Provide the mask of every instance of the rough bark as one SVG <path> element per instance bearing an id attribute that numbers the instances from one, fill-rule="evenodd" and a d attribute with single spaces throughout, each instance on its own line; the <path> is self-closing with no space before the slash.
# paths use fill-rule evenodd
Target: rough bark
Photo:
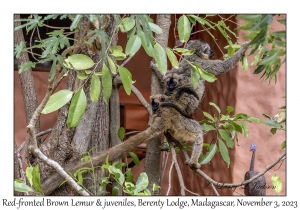
<path id="1" fill-rule="evenodd" d="M 20 76 L 20 80 L 21 84 L 24 103 L 25 108 L 26 122 L 28 124 L 32 116 L 38 105 L 37 95 L 36 94 L 34 80 L 31 68 L 26 71 L 19 74 Z M 22 29 L 14 32 L 14 43 L 15 45 L 21 43 L 19 42 L 25 41 Z M 22 52 L 19 58 L 16 59 L 17 61 L 18 66 L 30 60 L 27 52 Z M 25 160 L 29 157 L 28 150 L 28 141 L 26 138 L 26 141 L 23 152 L 23 157 L 21 157 Z M 37 134 L 40 130 L 40 123 L 39 120 L 35 126 L 35 131 Z M 20 19 L 20 15 L 15 13 L 14 18 L 15 19 Z M 14 27 L 21 25 L 20 22 L 14 22 Z M 40 138 L 38 138 L 38 145 L 40 142 Z"/>
<path id="2" fill-rule="evenodd" d="M 15 140 L 14 141 L 14 179 L 19 179 L 21 178 L 20 171 L 20 166 L 18 162 L 17 151 L 17 146 Z M 14 191 L 14 196 L 20 196 L 24 194 L 19 192 Z"/>
<path id="3" fill-rule="evenodd" d="M 160 186 L 160 155 L 161 151 L 159 147 L 161 144 L 161 137 L 157 137 L 147 143 L 146 156 L 144 170 L 147 174 L 148 175 L 149 183 L 148 187 L 151 191 L 154 183 L 155 183 Z M 169 31 L 171 23 L 171 15 L 167 15 L 161 14 L 162 15 L 157 15 L 157 17 L 156 24 L 162 28 L 163 33 L 161 34 L 156 34 L 155 38 L 156 38 L 159 43 L 165 46 L 168 46 Z M 154 72 L 152 72 L 151 81 L 151 95 L 156 94 L 164 92 L 161 88 L 161 84 L 159 80 Z M 156 195 L 159 195 L 159 189 L 153 193 Z"/>

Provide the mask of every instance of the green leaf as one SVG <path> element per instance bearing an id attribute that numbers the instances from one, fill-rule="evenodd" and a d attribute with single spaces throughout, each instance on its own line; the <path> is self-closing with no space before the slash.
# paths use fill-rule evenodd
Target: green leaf
<path id="1" fill-rule="evenodd" d="M 116 74 L 116 66 L 113 60 L 108 56 L 107 57 L 109 65 L 109 68 L 113 74 Z"/>
<path id="2" fill-rule="evenodd" d="M 241 121 L 242 128 L 244 131 L 244 137 L 247 138 L 249 133 L 248 127 L 247 126 L 245 122 L 243 121 Z"/>
<path id="3" fill-rule="evenodd" d="M 226 115 L 230 114 L 233 110 L 234 112 L 234 107 L 230 106 L 227 106 L 227 111 Z"/>
<path id="4" fill-rule="evenodd" d="M 28 180 L 31 186 L 33 185 L 33 180 L 32 182 L 33 174 L 32 176 L 33 168 L 32 166 L 28 166 L 26 169 L 26 177 Z"/>
<path id="5" fill-rule="evenodd" d="M 83 15 L 76 15 L 76 16 L 73 21 L 70 27 L 71 32 L 72 31 L 76 28 L 79 23 L 79 22 Z"/>
<path id="6" fill-rule="evenodd" d="M 259 51 L 255 57 L 254 58 L 253 63 L 252 61 L 251 66 L 257 65 L 257 64 L 259 60 L 262 56 L 265 51 L 266 48 L 265 47 L 261 47 Z"/>
<path id="7" fill-rule="evenodd" d="M 133 183 L 133 177 L 134 179 L 133 174 L 131 168 L 126 168 L 126 173 L 125 171 L 126 178 L 126 182 L 130 182 Z"/>
<path id="8" fill-rule="evenodd" d="M 126 45 L 125 53 L 131 56 L 132 56 L 140 49 L 141 45 L 141 40 L 139 36 L 138 35 L 134 35 L 132 36 L 131 36 Z"/>
<path id="9" fill-rule="evenodd" d="M 245 72 L 247 71 L 248 67 L 248 61 L 246 56 L 243 56 L 242 63 L 242 67 Z"/>
<path id="10" fill-rule="evenodd" d="M 217 150 L 217 145 L 215 144 L 211 144 L 209 148 L 209 152 L 206 152 L 206 154 L 201 156 L 200 159 L 200 161 L 199 161 L 201 165 L 209 163 L 214 156 Z"/>
<path id="11" fill-rule="evenodd" d="M 260 14 L 256 15 L 250 14 L 246 14 L 248 15 L 241 15 L 237 16 L 239 17 L 239 19 L 249 20 L 255 22 L 259 21 L 260 20 L 262 15 Z"/>
<path id="12" fill-rule="evenodd" d="M 130 72 L 124 67 L 120 66 L 118 66 L 118 68 L 121 80 L 122 80 L 123 86 L 128 96 L 129 94 L 130 96 L 131 92 L 132 76 Z"/>
<path id="13" fill-rule="evenodd" d="M 112 189 L 112 194 L 113 196 L 117 196 L 118 195 L 119 187 L 118 186 L 114 186 L 113 191 Z"/>
<path id="14" fill-rule="evenodd" d="M 286 141 L 283 141 L 281 145 L 282 150 L 283 149 L 286 148 Z"/>
<path id="15" fill-rule="evenodd" d="M 20 183 L 16 181 L 14 181 L 14 191 L 21 192 L 34 192 L 32 188 L 27 185 L 23 183 Z"/>
<path id="16" fill-rule="evenodd" d="M 242 128 L 240 124 L 236 121 L 231 121 L 230 123 L 232 124 L 235 130 L 236 131 L 240 133 L 242 133 Z"/>
<path id="17" fill-rule="evenodd" d="M 115 57 L 116 60 L 124 60 L 122 59 L 126 58 L 126 54 L 125 54 L 122 52 L 123 50 L 121 46 L 114 46 L 110 48 L 110 50 L 112 53 L 111 55 Z"/>
<path id="18" fill-rule="evenodd" d="M 93 102 L 97 102 L 99 98 L 101 90 L 101 82 L 98 76 L 94 74 L 92 76 L 90 88 L 90 97 Z"/>
<path id="19" fill-rule="evenodd" d="M 36 63 L 29 61 L 28 61 L 24 63 L 19 66 L 19 70 L 18 73 L 20 74 L 25 71 L 31 68 L 35 68 Z"/>
<path id="20" fill-rule="evenodd" d="M 265 65 L 259 65 L 257 69 L 252 73 L 254 74 L 258 74 L 263 71 L 263 70 L 265 67 Z"/>
<path id="21" fill-rule="evenodd" d="M 226 130 L 220 129 L 218 130 L 220 135 L 221 135 L 222 139 L 223 139 L 225 140 L 227 145 L 229 148 L 233 148 L 234 147 L 234 143 L 231 137 L 230 136 L 230 135 Z"/>
<path id="22" fill-rule="evenodd" d="M 173 50 L 177 52 L 182 53 L 182 55 L 193 55 L 195 50 L 190 50 L 182 48 L 174 48 Z"/>
<path id="23" fill-rule="evenodd" d="M 269 130 L 271 131 L 270 132 L 274 135 L 276 133 L 277 129 L 278 128 L 273 128 Z"/>
<path id="24" fill-rule="evenodd" d="M 276 37 L 286 39 L 286 31 L 277 31 L 270 34 L 274 36 Z"/>
<path id="25" fill-rule="evenodd" d="M 177 25 L 178 30 L 179 38 L 182 43 L 187 42 L 189 40 L 191 31 L 191 28 L 189 20 L 185 15 L 183 15 L 179 18 L 178 23 L 178 27 Z"/>
<path id="26" fill-rule="evenodd" d="M 134 189 L 134 193 L 135 195 L 145 189 L 146 189 L 149 183 L 148 177 L 146 173 L 144 172 L 142 172 L 139 176 L 136 182 L 136 188 Z"/>
<path id="27" fill-rule="evenodd" d="M 121 170 L 113 166 L 109 166 L 109 168 L 111 171 L 111 173 L 116 177 L 114 177 L 116 181 L 119 181 L 117 182 L 121 185 L 123 185 L 123 184 L 125 180 L 124 174 L 123 174 Z"/>
<path id="28" fill-rule="evenodd" d="M 72 97 L 73 93 L 72 91 L 68 90 L 61 90 L 51 96 L 50 97 L 47 103 L 42 112 L 42 114 L 46 114 L 50 113 L 59 109 L 67 103 L 69 102 Z"/>
<path id="29" fill-rule="evenodd" d="M 67 121 L 67 125 L 69 129 L 72 128 L 76 127 L 85 111 L 87 102 L 85 93 L 84 92 L 83 88 L 82 88 L 76 92 L 71 102 L 69 109 Z"/>
<path id="30" fill-rule="evenodd" d="M 230 164 L 230 159 L 227 148 L 223 142 L 221 141 L 223 140 L 218 139 L 219 148 L 221 155 L 223 159 L 227 164 L 228 169 Z"/>
<path id="31" fill-rule="evenodd" d="M 42 191 L 43 193 L 41 184 L 40 179 L 40 175 L 39 166 L 37 165 L 33 167 L 32 176 L 33 185 L 34 187 L 37 191 L 42 193 Z"/>
<path id="32" fill-rule="evenodd" d="M 150 42 L 147 46 L 146 36 L 144 32 L 142 30 L 139 35 L 139 36 L 141 40 L 142 45 L 146 53 L 151 57 L 153 56 L 153 50 L 154 50 L 152 45 Z"/>
<path id="33" fill-rule="evenodd" d="M 103 98 L 106 104 L 108 104 L 109 99 L 111 95 L 112 89 L 112 77 L 110 71 L 104 63 L 103 64 L 102 73 L 103 71 L 102 80 L 102 86 L 103 94 Z"/>
<path id="34" fill-rule="evenodd" d="M 264 116 L 270 120 L 271 120 L 271 117 L 270 116 L 266 114 L 261 114 Z"/>
<path id="35" fill-rule="evenodd" d="M 261 22 L 259 22 L 250 29 L 248 30 L 252 31 L 256 30 L 272 23 L 273 17 L 272 15 L 268 14 L 266 15 L 262 15 L 262 17 L 260 21 Z"/>
<path id="36" fill-rule="evenodd" d="M 277 57 L 278 59 L 278 54 L 276 53 L 272 54 L 274 55 L 268 56 L 259 62 L 258 65 L 270 65 L 276 62 Z"/>
<path id="37" fill-rule="evenodd" d="M 217 78 L 212 74 L 205 71 L 202 67 L 195 63 L 192 63 L 192 65 L 194 65 L 197 69 L 201 77 L 205 80 L 209 82 L 214 82 Z"/>
<path id="38" fill-rule="evenodd" d="M 177 59 L 175 55 L 172 51 L 173 50 L 169 50 L 171 49 L 167 47 L 166 50 L 167 55 L 171 63 L 174 68 L 178 68 L 179 66 L 179 64 Z"/>
<path id="39" fill-rule="evenodd" d="M 26 45 L 24 41 L 22 41 L 18 44 L 15 44 L 15 46 L 14 55 L 17 57 L 15 58 L 19 58 L 22 52 L 24 52 L 26 49 Z"/>
<path id="40" fill-rule="evenodd" d="M 228 56 L 231 57 L 233 56 L 235 51 L 232 47 L 228 47 L 227 52 Z"/>
<path id="41" fill-rule="evenodd" d="M 203 112 L 204 116 L 208 118 L 213 122 L 216 120 L 208 113 L 204 111 Z"/>
<path id="42" fill-rule="evenodd" d="M 272 184 L 276 193 L 278 194 L 279 193 L 282 191 L 282 182 L 280 178 L 280 177 L 275 174 L 271 177 Z"/>
<path id="43" fill-rule="evenodd" d="M 192 84 L 194 89 L 196 89 L 198 85 L 198 83 L 200 79 L 200 75 L 196 68 L 193 66 L 192 65 L 191 78 Z"/>
<path id="44" fill-rule="evenodd" d="M 83 177 L 81 172 L 79 170 L 78 175 L 78 182 L 76 182 L 80 185 L 83 185 Z"/>
<path id="45" fill-rule="evenodd" d="M 124 139 L 125 135 L 125 129 L 122 127 L 121 126 L 118 130 L 118 136 L 122 141 Z"/>
<path id="46" fill-rule="evenodd" d="M 83 70 L 88 69 L 94 66 L 94 64 L 95 64 L 91 58 L 83 54 L 76 54 L 69 56 L 66 60 L 65 58 L 64 66 L 70 69 L 77 70 Z"/>
<path id="47" fill-rule="evenodd" d="M 157 34 L 161 34 L 162 33 L 162 29 L 157 25 L 153 23 L 149 22 L 148 23 L 150 27 L 151 31 L 155 32 Z"/>
<path id="48" fill-rule="evenodd" d="M 284 25 L 286 25 L 286 19 L 281 19 L 283 20 L 277 20 L 278 22 Z"/>
<path id="49" fill-rule="evenodd" d="M 131 18 L 127 17 L 123 19 L 122 20 L 118 27 L 120 28 L 120 31 L 124 33 L 125 32 L 127 32 L 131 30 L 135 25 L 135 20 L 130 21 L 130 19 Z"/>
<path id="50" fill-rule="evenodd" d="M 157 186 L 154 182 L 153 186 L 152 191 L 156 191 L 156 190 L 161 188 L 158 184 Z"/>
<path id="51" fill-rule="evenodd" d="M 278 128 L 282 128 L 282 125 L 276 121 L 274 120 L 268 120 L 264 123 L 267 125 Z"/>
<path id="52" fill-rule="evenodd" d="M 202 125 L 201 126 L 203 131 L 217 130 L 213 127 L 213 126 L 205 123 Z"/>
<path id="53" fill-rule="evenodd" d="M 163 47 L 158 43 L 157 42 L 154 46 L 154 54 L 153 52 L 154 58 L 158 66 L 159 71 L 160 71 L 164 76 L 167 71 L 167 60 L 166 53 Z"/>
<path id="54" fill-rule="evenodd" d="M 215 104 L 211 102 L 209 102 L 209 105 L 213 106 L 213 108 L 214 106 L 216 110 L 217 108 L 217 110 L 220 115 L 221 111 L 220 108 Z"/>
<path id="55" fill-rule="evenodd" d="M 135 164 L 135 165 L 139 166 L 140 162 L 138 156 L 133 152 L 131 152 L 129 153 L 132 159 Z"/>
<path id="56" fill-rule="evenodd" d="M 88 76 L 87 74 L 83 73 L 78 73 L 77 76 L 77 78 L 81 80 L 85 80 Z"/>

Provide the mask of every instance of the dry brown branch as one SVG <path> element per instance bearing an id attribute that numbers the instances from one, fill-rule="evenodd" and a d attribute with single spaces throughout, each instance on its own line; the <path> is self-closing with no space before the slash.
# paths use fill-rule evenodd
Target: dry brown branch
<path id="1" fill-rule="evenodd" d="M 180 187 L 180 191 L 182 196 L 185 196 L 185 188 L 184 181 L 182 176 L 181 171 L 176 158 L 176 153 L 171 139 L 167 137 L 167 140 L 169 144 L 172 156 L 172 163 L 174 163 L 178 178 Z"/>

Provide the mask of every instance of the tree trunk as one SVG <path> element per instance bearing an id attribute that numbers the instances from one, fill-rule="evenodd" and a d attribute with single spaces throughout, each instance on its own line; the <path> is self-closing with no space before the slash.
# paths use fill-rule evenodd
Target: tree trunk
<path id="1" fill-rule="evenodd" d="M 25 109 L 26 121 L 27 125 L 28 124 L 34 112 L 38 106 L 38 102 L 36 93 L 35 88 L 34 80 L 31 68 L 26 71 L 18 75 L 20 75 L 20 79 L 22 90 Z M 14 45 L 18 44 L 23 41 L 24 42 L 25 42 L 23 33 L 22 29 L 20 29 L 14 33 Z M 32 156 L 28 154 L 28 145 L 29 141 L 27 138 L 24 146 L 23 153 L 22 157 L 24 162 L 25 161 L 30 157 L 31 157 L 29 161 L 31 164 L 32 162 Z M 27 52 L 22 52 L 19 58 L 17 58 L 17 62 L 18 66 L 30 60 Z M 35 132 L 38 133 L 40 132 L 40 124 L 39 119 L 37 123 L 35 126 Z M 20 19 L 20 15 L 15 13 L 14 18 L 15 19 Z M 14 22 L 14 27 L 21 25 L 20 22 Z M 39 146 L 40 142 L 40 138 L 37 138 L 38 144 Z"/>
<path id="2" fill-rule="evenodd" d="M 159 147 L 161 144 L 161 137 L 159 137 L 152 140 L 151 140 L 147 143 L 146 156 L 144 170 L 147 174 L 148 175 L 149 183 L 148 187 L 151 192 L 154 183 L 158 185 L 160 185 L 160 155 L 161 151 Z M 162 28 L 163 33 L 161 34 L 156 34 L 155 38 L 156 38 L 159 43 L 165 46 L 168 46 L 169 31 L 171 23 L 171 15 L 166 15 L 160 14 L 162 15 L 157 15 L 157 17 L 156 24 L 161 28 Z M 164 92 L 161 88 L 160 83 L 156 76 L 157 75 L 153 72 L 152 71 L 151 84 L 151 95 L 152 95 Z M 157 189 L 154 193 L 155 195 L 159 195 L 159 189 Z"/>
<path id="3" fill-rule="evenodd" d="M 21 177 L 20 170 L 20 166 L 18 161 L 17 150 L 17 146 L 15 140 L 14 141 L 14 179 L 20 179 Z M 14 196 L 19 196 L 23 195 L 23 193 L 14 191 Z"/>

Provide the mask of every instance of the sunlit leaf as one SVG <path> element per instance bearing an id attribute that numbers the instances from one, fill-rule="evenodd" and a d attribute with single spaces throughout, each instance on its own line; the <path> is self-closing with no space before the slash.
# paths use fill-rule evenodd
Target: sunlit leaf
<path id="1" fill-rule="evenodd" d="M 216 127 L 214 127 L 211 125 L 205 123 L 201 125 L 203 131 L 217 130 L 214 128 Z"/>
<path id="2" fill-rule="evenodd" d="M 146 53 L 151 57 L 153 56 L 153 50 L 154 50 L 152 45 L 150 42 L 149 45 L 147 45 L 146 36 L 144 32 L 142 30 L 139 35 L 139 36 L 141 40 L 142 45 Z"/>
<path id="3" fill-rule="evenodd" d="M 140 49 L 141 45 L 141 40 L 139 36 L 135 35 L 134 35 L 132 36 L 131 36 L 126 45 L 125 53 L 131 56 L 132 56 Z"/>
<path id="4" fill-rule="evenodd" d="M 200 79 L 200 75 L 197 69 L 193 66 L 192 65 L 191 77 L 193 88 L 196 89 L 198 85 L 198 83 Z"/>
<path id="5" fill-rule="evenodd" d="M 246 56 L 243 56 L 242 61 L 242 67 L 245 72 L 247 71 L 248 67 L 248 61 Z"/>
<path id="6" fill-rule="evenodd" d="M 214 122 L 214 118 L 208 113 L 204 111 L 203 112 L 204 116 L 208 118 L 212 121 Z"/>
<path id="7" fill-rule="evenodd" d="M 120 66 L 118 66 L 118 68 L 121 80 L 122 80 L 123 86 L 128 96 L 129 94 L 130 96 L 131 92 L 132 76 L 130 72 L 124 67 Z"/>
<path id="8" fill-rule="evenodd" d="M 142 172 L 139 176 L 136 182 L 136 188 L 134 190 L 134 194 L 136 194 L 147 188 L 147 187 L 149 183 L 148 177 L 146 173 L 144 172 Z"/>
<path id="9" fill-rule="evenodd" d="M 69 129 L 72 128 L 76 127 L 85 111 L 87 102 L 85 93 L 84 92 L 83 88 L 82 88 L 76 92 L 72 100 L 70 105 L 68 114 L 67 123 Z"/>
<path id="10" fill-rule="evenodd" d="M 183 15 L 179 18 L 178 23 L 178 27 L 177 25 L 178 30 L 179 38 L 182 43 L 187 42 L 189 40 L 191 31 L 191 28 L 189 20 L 185 15 Z"/>
<path id="11" fill-rule="evenodd" d="M 83 54 L 76 54 L 69 56 L 65 61 L 64 66 L 70 69 L 79 70 L 83 70 L 88 69 L 94 66 L 94 64 L 95 64 L 91 58 Z"/>
<path id="12" fill-rule="evenodd" d="M 22 41 L 18 44 L 15 44 L 14 55 L 17 57 L 15 58 L 19 58 L 22 52 L 24 52 L 26 49 L 26 45 L 24 41 Z"/>
<path id="13" fill-rule="evenodd" d="M 112 73 L 115 74 L 116 74 L 116 66 L 113 60 L 108 56 L 107 57 L 109 65 L 109 67 Z"/>
<path id="14" fill-rule="evenodd" d="M 26 169 L 26 177 L 28 180 L 31 186 L 33 185 L 33 180 L 32 182 L 33 174 L 32 176 L 33 168 L 32 166 L 28 166 Z"/>
<path id="15" fill-rule="evenodd" d="M 248 127 L 247 126 L 245 122 L 243 121 L 241 121 L 241 124 L 244 131 L 244 137 L 247 138 L 249 133 Z"/>
<path id="16" fill-rule="evenodd" d="M 211 102 L 209 102 L 209 105 L 213 106 L 218 112 L 220 115 L 221 111 L 220 108 L 215 104 Z"/>
<path id="17" fill-rule="evenodd" d="M 234 143 L 231 137 L 230 136 L 230 135 L 226 130 L 220 129 L 218 130 L 220 135 L 222 138 L 223 139 L 225 140 L 227 145 L 229 148 L 233 148 L 234 147 Z"/>
<path id="18" fill-rule="evenodd" d="M 81 80 L 85 80 L 88 76 L 87 74 L 83 73 L 78 73 L 77 76 L 77 78 Z"/>
<path id="19" fill-rule="evenodd" d="M 177 59 L 175 55 L 172 50 L 169 49 L 171 48 L 166 48 L 166 52 L 169 59 L 171 63 L 174 68 L 178 68 L 179 66 L 179 64 Z"/>
<path id="20" fill-rule="evenodd" d="M 72 91 L 68 90 L 61 90 L 51 96 L 50 97 L 47 103 L 42 112 L 43 114 L 47 114 L 57 110 L 59 109 L 67 103 L 69 102 L 72 97 L 73 93 Z"/>
<path id="21" fill-rule="evenodd" d="M 286 148 L 286 141 L 283 141 L 281 145 L 282 150 L 283 149 Z"/>
<path id="22" fill-rule="evenodd" d="M 130 21 L 130 19 L 131 18 L 127 17 L 123 19 L 122 20 L 118 27 L 120 28 L 120 31 L 124 33 L 125 32 L 127 32 L 131 30 L 135 25 L 135 20 Z"/>
<path id="23" fill-rule="evenodd" d="M 271 177 L 272 184 L 274 188 L 274 189 L 277 194 L 281 192 L 283 188 L 282 186 L 282 182 L 280 178 L 280 177 L 275 174 Z"/>
<path id="24" fill-rule="evenodd" d="M 14 181 L 14 191 L 21 192 L 33 192 L 33 189 L 27 185 L 23 183 L 20 183 L 16 181 Z"/>
<path id="25" fill-rule="evenodd" d="M 197 69 L 201 77 L 205 80 L 209 82 L 214 82 L 217 78 L 212 74 L 205 71 L 202 67 L 195 63 L 192 63 Z"/>
<path id="26" fill-rule="evenodd" d="M 40 175 L 39 166 L 37 165 L 33 167 L 32 176 L 33 185 L 34 187 L 37 191 L 42 193 L 42 191 L 43 193 L 41 184 L 40 179 Z"/>
<path id="27" fill-rule="evenodd" d="M 121 46 L 114 46 L 110 48 L 112 54 L 111 55 L 115 57 L 116 60 L 124 60 L 122 59 L 126 58 L 126 54 L 125 54 L 122 52 L 123 50 Z"/>
<path id="28" fill-rule="evenodd" d="M 90 88 L 90 97 L 93 102 L 97 102 L 99 98 L 101 90 L 101 82 L 98 76 L 94 74 L 92 76 Z"/>
<path id="29" fill-rule="evenodd" d="M 234 107 L 230 106 L 227 106 L 227 114 L 226 112 L 227 115 L 231 113 L 233 110 L 234 112 Z"/>
<path id="30" fill-rule="evenodd" d="M 200 161 L 199 161 L 201 165 L 209 163 L 214 156 L 217 150 L 217 145 L 215 144 L 211 144 L 209 148 L 209 151 L 205 153 L 207 154 L 203 155 L 200 157 Z"/>
<path id="31" fill-rule="evenodd" d="M 158 66 L 159 71 L 160 71 L 164 76 L 167 71 L 167 58 L 166 53 L 163 47 L 158 43 L 157 42 L 154 46 L 154 54 L 153 52 L 154 58 Z"/>
<path id="32" fill-rule="evenodd" d="M 157 34 L 161 34 L 162 33 L 162 29 L 157 25 L 153 23 L 149 22 L 148 23 L 150 27 L 151 31 L 155 32 Z"/>

